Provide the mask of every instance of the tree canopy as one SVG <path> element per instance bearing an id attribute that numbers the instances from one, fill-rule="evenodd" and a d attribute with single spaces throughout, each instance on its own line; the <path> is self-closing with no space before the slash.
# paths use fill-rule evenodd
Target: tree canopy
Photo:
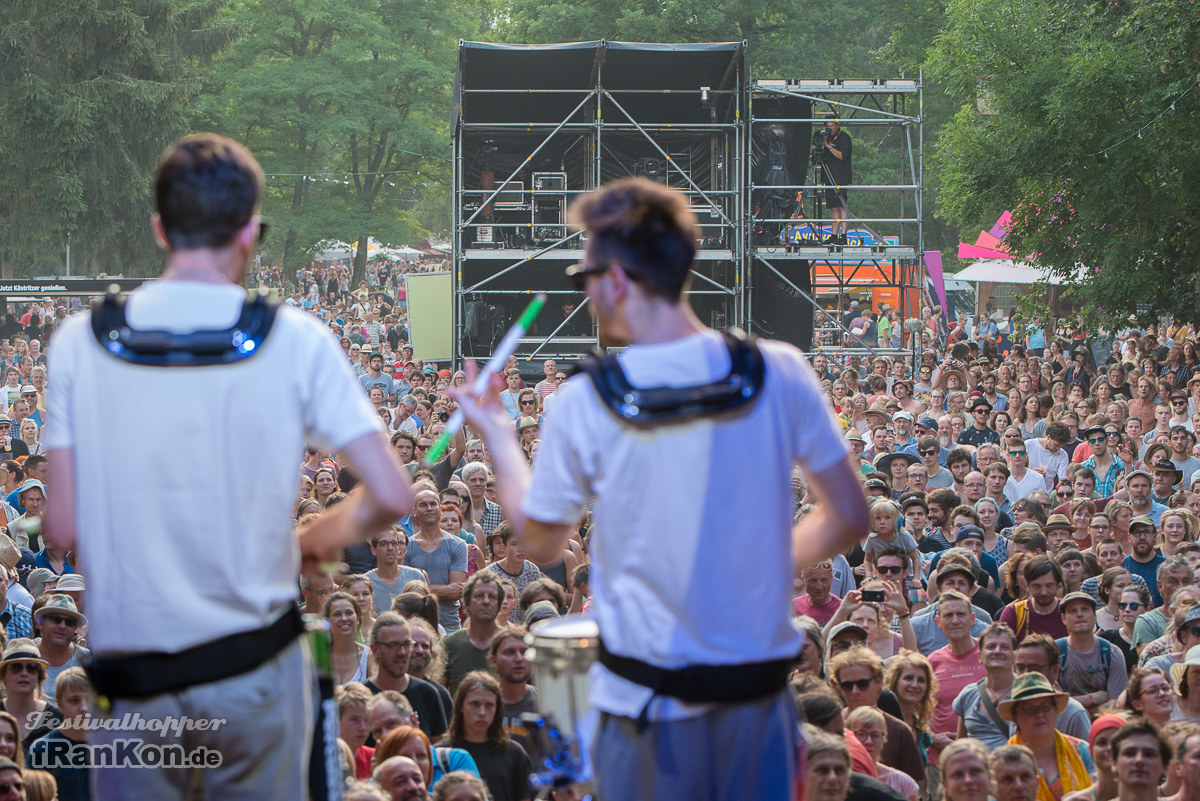
<path id="1" fill-rule="evenodd" d="M 7 0 L 0 22 L 0 241 L 0 260 L 29 275 L 47 260 L 58 263 L 71 235 L 75 261 L 96 270 L 144 275 L 162 264 L 149 230 L 150 198 L 149 176 L 164 146 L 187 130 L 187 104 L 200 88 L 196 78 L 204 60 L 232 38 L 233 29 L 215 18 L 225 0 L 117 0 L 41 3 L 30 0 Z"/>
<path id="2" fill-rule="evenodd" d="M 942 186 L 940 211 L 952 220 L 969 228 L 988 227 L 1006 207 L 1015 213 L 1006 239 L 1012 252 L 1081 282 L 1075 292 L 1093 317 L 1112 319 L 1136 311 L 1172 314 L 1192 319 L 1200 301 L 1200 89 L 1196 86 L 1200 49 L 1200 21 L 1193 4 L 1130 0 L 1062 4 L 1035 0 L 1011 0 L 1002 7 L 979 0 L 950 0 L 946 24 L 931 53 L 930 65 L 951 91 L 972 99 L 942 131 L 931 158 Z M 980 113 L 974 100 L 982 97 L 993 113 Z"/>

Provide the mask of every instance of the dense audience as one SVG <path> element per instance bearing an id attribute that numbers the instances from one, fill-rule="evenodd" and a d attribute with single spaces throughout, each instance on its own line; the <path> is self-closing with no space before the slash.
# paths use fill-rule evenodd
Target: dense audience
<path id="1" fill-rule="evenodd" d="M 893 325 L 881 345 L 917 345 L 913 356 L 861 355 L 864 351 L 819 351 L 811 358 L 871 503 L 870 528 L 850 551 L 799 569 L 792 611 L 807 640 L 792 677 L 798 705 L 808 721 L 805 792 L 833 801 L 856 795 L 1015 801 L 1096 801 L 1148 791 L 1133 762 L 1151 762 L 1152 789 L 1188 801 L 1200 801 L 1200 772 L 1185 765 L 1200 748 L 1200 453 L 1200 362 L 1191 326 L 1148 325 L 1091 337 L 1062 327 L 1015 336 L 1010 321 L 983 316 L 950 321 L 928 308 L 917 326 Z M 248 283 L 321 317 L 340 340 L 348 363 L 387 427 L 391 445 L 414 482 L 414 512 L 368 542 L 348 549 L 335 575 L 304 577 L 297 587 L 303 610 L 328 621 L 348 798 L 531 798 L 534 764 L 521 714 L 539 710 L 524 641 L 525 628 L 549 617 L 588 611 L 588 518 L 580 520 L 569 547 L 551 564 L 528 561 L 498 506 L 484 443 L 464 431 L 432 466 L 420 464 L 455 408 L 447 389 L 464 384 L 466 375 L 422 359 L 409 343 L 403 277 L 445 265 L 378 260 L 352 289 L 349 264 L 314 265 L 289 278 L 273 267 L 254 270 Z M 59 553 L 40 541 L 38 519 L 53 497 L 40 444 L 48 379 L 46 350 L 57 322 L 79 309 L 77 302 L 47 301 L 26 304 L 0 326 L 4 413 L 0 414 L 0 509 L 8 538 L 0 538 L 0 562 L 7 572 L 0 672 L 0 783 L 14 770 L 28 788 L 44 780 L 25 765 L 54 741 L 86 736 L 69 722 L 88 715 L 85 579 L 73 553 Z M 533 377 L 512 358 L 498 401 L 530 461 L 536 459 L 540 429 L 568 372 L 549 359 Z M 335 455 L 310 447 L 297 470 L 296 522 L 301 527 L 354 491 L 356 478 Z M 87 767 L 73 764 L 47 770 L 59 798 L 87 798 Z M 812 508 L 800 475 L 795 479 L 797 519 Z M 866 331 L 877 317 L 864 307 L 852 322 Z"/>

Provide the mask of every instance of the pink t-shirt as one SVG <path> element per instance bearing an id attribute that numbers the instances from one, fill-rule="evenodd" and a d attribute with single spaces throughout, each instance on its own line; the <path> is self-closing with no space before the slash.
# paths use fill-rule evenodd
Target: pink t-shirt
<path id="1" fill-rule="evenodd" d="M 813 606 L 810 601 L 810 597 L 806 594 L 792 600 L 794 611 L 796 616 L 806 615 L 814 619 L 823 628 L 835 614 L 840 605 L 841 600 L 838 596 L 831 594 L 828 602 L 821 606 Z"/>
<path id="2" fill-rule="evenodd" d="M 931 653 L 929 659 L 939 685 L 935 698 L 936 704 L 930 724 L 930 733 L 953 733 L 957 731 L 958 717 L 953 708 L 953 702 L 965 687 L 985 677 L 986 672 L 981 662 L 979 648 L 977 642 L 972 649 L 961 656 L 953 655 L 948 645 Z M 927 754 L 927 764 L 937 765 L 941 750 L 930 747 Z"/>

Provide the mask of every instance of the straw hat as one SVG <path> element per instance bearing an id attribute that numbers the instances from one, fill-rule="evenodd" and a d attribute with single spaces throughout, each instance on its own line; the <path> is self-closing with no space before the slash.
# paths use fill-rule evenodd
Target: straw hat
<path id="1" fill-rule="evenodd" d="M 1045 676 L 1035 670 L 1016 677 L 1013 683 L 1010 698 L 1001 701 L 997 706 L 1000 716 L 1009 722 L 1014 720 L 1013 712 L 1016 704 L 1041 698 L 1052 698 L 1055 703 L 1057 713 L 1061 713 L 1066 706 L 1069 696 L 1065 693 L 1056 691 Z"/>

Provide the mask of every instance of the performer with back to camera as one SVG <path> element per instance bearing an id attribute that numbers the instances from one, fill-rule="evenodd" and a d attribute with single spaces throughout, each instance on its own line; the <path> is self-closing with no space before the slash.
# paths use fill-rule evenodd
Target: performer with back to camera
<path id="1" fill-rule="evenodd" d="M 488 442 L 503 510 L 534 561 L 557 559 L 587 502 L 595 499 L 591 534 L 593 610 L 602 638 L 599 661 L 589 672 L 590 703 L 601 714 L 593 750 L 598 795 L 608 801 L 667 798 L 710 799 L 787 798 L 792 792 L 797 744 L 794 706 L 784 686 L 803 643 L 788 614 L 796 568 L 848 549 L 868 526 L 864 497 L 812 370 L 799 350 L 781 343 L 727 337 L 702 325 L 684 298 L 698 235 L 686 196 L 644 179 L 626 179 L 580 199 L 571 212 L 588 235 L 584 261 L 567 272 L 587 296 L 604 344 L 631 346 L 614 359 L 602 359 L 561 386 L 531 473 L 496 398 L 457 396 L 471 425 Z M 798 463 L 818 505 L 793 526 L 791 474 Z M 738 586 L 737 593 L 717 594 L 716 586 Z M 635 409 L 623 399 L 636 394 Z"/>
<path id="2" fill-rule="evenodd" d="M 842 188 L 852 183 L 852 141 L 848 133 L 841 129 L 839 120 L 835 118 L 825 119 L 825 131 L 824 151 L 820 153 L 822 165 L 822 175 L 824 183 L 830 187 L 825 190 L 826 204 L 833 219 L 829 244 L 847 244 L 847 224 L 846 191 Z"/>
<path id="3" fill-rule="evenodd" d="M 171 717 L 224 724 L 175 731 L 96 729 L 89 734 L 93 746 L 133 737 L 152 745 L 205 746 L 220 753 L 221 765 L 203 771 L 204 793 L 210 799 L 305 798 L 313 718 L 312 673 L 298 638 L 304 628 L 294 601 L 300 566 L 337 561 L 343 547 L 366 539 L 409 512 L 410 488 L 383 435 L 382 422 L 368 402 L 335 338 L 315 317 L 285 305 L 249 300 L 241 286 L 261 238 L 262 169 L 244 146 L 217 135 L 197 135 L 170 146 L 155 172 L 153 233 L 169 257 L 162 279 L 65 322 L 56 332 L 50 356 L 57 377 L 49 389 L 53 423 L 45 436 L 56 500 L 47 513 L 47 542 L 75 550 L 88 574 L 88 644 L 98 657 L 88 672 L 115 719 L 132 712 L 147 720 Z M 290 518 L 306 441 L 341 453 L 360 478 L 359 489 L 296 536 Z M 106 767 L 94 769 L 94 793 L 100 799 L 183 799 L 191 771 Z M 140 413 L 135 427 L 111 425 L 128 415 L 125 397 L 154 398 Z M 112 454 L 120 454 L 122 470 L 112 470 Z"/>

